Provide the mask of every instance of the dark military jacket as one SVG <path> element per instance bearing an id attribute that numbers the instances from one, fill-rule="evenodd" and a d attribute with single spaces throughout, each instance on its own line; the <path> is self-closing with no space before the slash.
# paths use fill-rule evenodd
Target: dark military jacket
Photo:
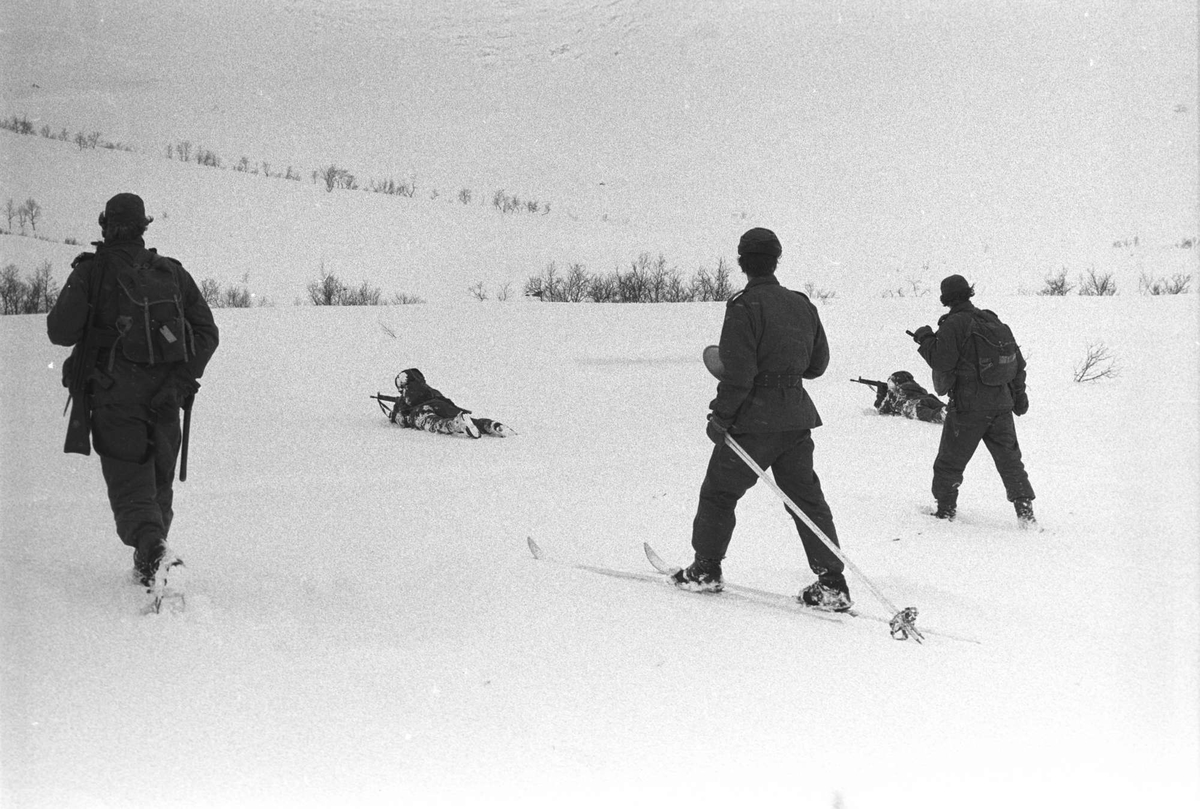
<path id="1" fill-rule="evenodd" d="M 428 412 L 443 418 L 452 418 L 461 413 L 472 412 L 458 406 L 449 398 L 427 384 L 423 377 L 418 380 L 412 380 L 406 385 L 390 415 L 391 421 L 410 427 L 414 426 L 414 419 L 422 412 Z"/>
<path id="2" fill-rule="evenodd" d="M 826 370 L 829 360 L 828 342 L 816 308 L 804 294 L 783 288 L 774 275 L 750 278 L 745 289 L 727 303 L 719 346 L 720 357 L 724 372 L 710 407 L 719 417 L 732 419 L 732 433 L 754 433 L 809 429 L 820 426 L 821 419 L 801 380 L 819 377 Z"/>
<path id="3" fill-rule="evenodd" d="M 192 278 L 176 260 L 154 254 L 155 265 L 177 273 L 185 319 L 190 327 L 190 333 L 183 337 L 189 341 L 189 356 L 186 361 L 149 364 L 132 362 L 112 347 L 117 333 L 118 297 L 117 274 L 128 270 L 144 258 L 145 245 L 141 237 L 124 241 L 96 243 L 96 254 L 85 253 L 76 258 L 70 275 L 47 319 L 48 336 L 52 343 L 63 346 L 76 346 L 72 361 L 79 361 L 78 348 L 91 324 L 92 303 L 99 307 L 96 324 L 103 348 L 99 352 L 90 388 L 94 404 L 133 403 L 146 404 L 173 375 L 201 377 L 219 342 L 219 333 L 210 309 Z M 96 273 L 102 273 L 96 302 L 89 299 Z"/>
<path id="4" fill-rule="evenodd" d="M 1011 382 L 1003 386 L 987 386 L 979 379 L 977 350 L 971 335 L 972 320 L 989 310 L 980 310 L 967 300 L 953 306 L 948 313 L 939 319 L 938 328 L 933 338 L 925 340 L 918 351 L 931 367 L 936 391 L 940 394 L 950 393 L 951 408 L 959 412 L 1013 410 L 1014 398 L 1019 398 L 1025 394 L 1026 364 L 1019 348 L 1017 352 L 1017 375 Z"/>

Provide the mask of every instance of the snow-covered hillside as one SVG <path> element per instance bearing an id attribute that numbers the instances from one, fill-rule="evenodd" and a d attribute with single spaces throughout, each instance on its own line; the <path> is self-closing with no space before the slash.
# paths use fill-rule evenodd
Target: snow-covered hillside
<path id="1" fill-rule="evenodd" d="M 645 539 L 671 560 L 687 561 L 691 514 L 709 448 L 702 419 L 714 386 L 696 357 L 719 330 L 720 304 L 623 306 L 484 303 L 348 309 L 286 307 L 218 312 L 223 338 L 196 404 L 188 482 L 179 485 L 173 541 L 192 568 L 192 607 L 182 616 L 139 617 L 128 552 L 115 540 L 96 461 L 62 454 L 60 351 L 46 343 L 42 316 L 2 318 L 3 412 L 3 785 L 5 806 L 207 806 L 656 804 L 698 791 L 727 800 L 822 806 L 1186 805 L 1197 796 L 1198 475 L 1196 298 L 985 299 L 1011 322 L 1030 356 L 1031 413 L 1018 423 L 1045 533 L 1020 533 L 985 453 L 970 466 L 955 525 L 924 516 L 937 427 L 872 414 L 869 392 L 847 379 L 921 366 L 903 331 L 938 315 L 933 301 L 836 301 L 821 309 L 835 352 L 829 373 L 810 387 L 827 424 L 817 432 L 818 464 L 848 554 L 894 602 L 920 608 L 919 626 L 979 639 L 978 646 L 931 635 L 926 646 L 894 642 L 877 622 L 846 620 L 842 625 L 533 561 L 524 543 L 532 535 L 554 559 L 642 572 Z M 391 428 L 368 398 L 411 364 L 475 412 L 512 423 L 519 437 L 468 441 Z M 726 570 L 730 580 L 789 594 L 810 579 L 790 524 L 770 492 L 759 486 L 746 497 Z M 1107 342 L 1123 371 L 1116 379 L 1084 386 L 1070 381 L 1087 339 Z M 864 585 L 854 584 L 863 610 L 884 614 Z"/>

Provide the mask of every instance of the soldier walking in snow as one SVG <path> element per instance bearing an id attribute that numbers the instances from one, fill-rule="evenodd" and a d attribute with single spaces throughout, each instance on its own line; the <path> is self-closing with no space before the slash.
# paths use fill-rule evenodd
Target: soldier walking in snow
<path id="1" fill-rule="evenodd" d="M 967 465 L 981 440 L 991 454 L 1022 528 L 1037 526 L 1031 503 L 1035 496 L 1024 466 L 1013 419 L 1029 411 L 1024 359 L 1007 326 L 1003 325 L 992 311 L 978 309 L 970 302 L 975 290 L 962 275 L 951 275 L 941 282 L 941 303 L 951 310 L 939 319 L 937 332 L 926 324 L 911 333 L 920 353 L 932 369 L 935 392 L 951 396 L 934 465 L 932 492 L 937 501 L 936 518 L 952 520 L 956 517 L 958 491 Z"/>
<path id="2" fill-rule="evenodd" d="M 740 237 L 738 263 L 748 279 L 745 289 L 728 301 L 719 346 L 722 373 L 708 419 L 707 434 L 715 444 L 700 492 L 692 536 L 695 562 L 674 574 L 675 585 L 688 590 L 716 592 L 723 588 L 721 564 L 733 535 L 737 501 L 757 482 L 757 475 L 724 440 L 728 432 L 762 469 L 770 468 L 780 489 L 836 544 L 837 537 L 832 515 L 813 467 L 814 444 L 810 432 L 822 422 L 802 382 L 823 375 L 829 361 L 829 346 L 816 308 L 804 294 L 783 288 L 774 275 L 782 247 L 773 231 L 755 227 Z M 799 598 L 808 605 L 833 610 L 849 610 L 851 601 L 842 561 L 798 518 L 792 517 L 817 581 L 802 590 Z"/>
<path id="3" fill-rule="evenodd" d="M 134 568 L 142 584 L 150 585 L 167 550 L 166 544 L 173 517 L 173 484 L 182 441 L 180 413 L 200 387 L 198 382 L 218 344 L 218 330 L 210 310 L 193 279 L 180 263 L 145 247 L 143 236 L 153 217 L 147 217 L 141 197 L 122 192 L 109 200 L 99 218 L 103 237 L 95 253 L 84 253 L 75 259 L 71 273 L 47 320 L 48 337 L 53 344 L 74 347 L 64 369 L 64 381 L 76 402 L 66 451 L 90 454 L 89 434 L 99 456 L 118 535 L 124 544 L 134 549 Z"/>

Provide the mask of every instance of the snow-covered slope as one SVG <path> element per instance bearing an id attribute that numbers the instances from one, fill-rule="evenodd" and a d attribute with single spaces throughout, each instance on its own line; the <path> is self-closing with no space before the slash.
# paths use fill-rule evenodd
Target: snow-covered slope
<path id="1" fill-rule="evenodd" d="M 1020 533 L 985 453 L 970 466 L 955 525 L 924 517 L 937 427 L 872 415 L 868 392 L 847 379 L 921 366 L 902 330 L 936 316 L 931 301 L 837 301 L 821 309 L 835 350 L 830 372 L 810 387 L 827 424 L 818 431 L 818 466 L 849 555 L 893 601 L 921 609 L 920 626 L 979 638 L 979 646 L 931 636 L 926 646 L 897 643 L 874 621 L 835 624 L 533 561 L 524 543 L 532 535 L 554 559 L 645 572 L 644 539 L 671 560 L 687 561 L 691 513 L 709 449 L 702 418 L 713 388 L 697 353 L 719 330 L 720 305 L 617 306 L 483 303 L 352 309 L 278 308 L 219 311 L 223 339 L 195 408 L 189 481 L 179 485 L 173 541 L 192 568 L 192 608 L 182 616 L 139 617 L 127 552 L 114 537 L 96 460 L 61 455 L 60 350 L 47 345 L 41 316 L 2 318 L 3 407 L 3 782 L 6 806 L 319 805 L 629 803 L 646 806 L 698 788 L 716 797 L 860 806 L 1120 805 L 1137 799 L 1177 805 L 1197 795 L 1197 366 L 1195 297 L 1049 300 L 1025 297 L 985 301 L 1009 318 L 1031 357 L 1031 413 L 1018 423 L 1045 533 Z M 516 426 L 517 438 L 468 441 L 391 428 L 367 398 L 412 364 L 462 404 Z M 789 594 L 810 579 L 789 522 L 769 491 L 759 486 L 746 497 L 726 570 L 730 580 Z M 1108 382 L 1077 386 L 1070 374 L 1088 339 L 1108 342 L 1123 372 Z M 864 610 L 884 614 L 861 582 L 854 589 Z"/>

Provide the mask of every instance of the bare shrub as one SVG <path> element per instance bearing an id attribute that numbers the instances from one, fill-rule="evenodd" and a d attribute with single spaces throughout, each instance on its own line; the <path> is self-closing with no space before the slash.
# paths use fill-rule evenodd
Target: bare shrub
<path id="1" fill-rule="evenodd" d="M 1056 275 L 1047 276 L 1044 280 L 1043 288 L 1036 293 L 1041 296 L 1066 296 L 1075 288 L 1074 284 L 1067 280 L 1067 271 L 1065 267 Z"/>
<path id="2" fill-rule="evenodd" d="M 212 308 L 252 308 L 255 304 L 255 297 L 248 289 L 248 274 L 243 276 L 241 284 L 224 287 L 216 280 L 211 278 L 205 278 L 200 281 L 199 288 L 202 296 L 207 304 Z M 259 302 L 260 306 L 267 304 L 264 300 Z"/>
<path id="3" fill-rule="evenodd" d="M 468 288 L 468 292 L 479 301 L 484 301 L 488 300 L 488 294 L 485 285 L 483 281 L 478 281 L 475 284 Z"/>
<path id="4" fill-rule="evenodd" d="M 319 279 L 308 284 L 307 289 L 309 300 L 314 306 L 328 306 L 339 305 L 346 288 L 345 284 L 333 274 L 326 272 L 323 267 Z"/>
<path id="5" fill-rule="evenodd" d="M 1191 275 L 1184 273 L 1176 273 L 1169 279 L 1161 277 L 1157 279 L 1153 279 L 1143 272 L 1139 280 L 1139 289 L 1142 293 L 1155 296 L 1162 295 L 1174 295 L 1185 294 L 1189 292 L 1192 279 Z"/>
<path id="6" fill-rule="evenodd" d="M 424 299 L 404 293 L 395 293 L 388 302 L 393 305 L 415 305 L 425 303 Z"/>
<path id="7" fill-rule="evenodd" d="M 457 198 L 462 204 L 467 205 L 471 203 L 472 199 L 472 191 L 466 187 L 460 189 L 457 195 Z"/>
<path id="8" fill-rule="evenodd" d="M 356 287 L 350 285 L 325 270 L 322 262 L 319 279 L 309 283 L 307 289 L 309 302 L 316 306 L 373 306 L 384 305 L 381 290 L 364 281 Z"/>
<path id="9" fill-rule="evenodd" d="M 0 315 L 31 314 L 39 314 L 49 312 L 57 300 L 59 289 L 51 274 L 51 263 L 47 260 L 42 263 L 27 280 L 22 278 L 16 264 L 8 263 L 0 272 Z"/>
<path id="10" fill-rule="evenodd" d="M 499 189 L 492 195 L 492 206 L 502 213 L 517 213 L 523 211 L 534 215 L 540 211 L 544 214 L 549 213 L 550 207 L 549 203 L 544 204 L 534 200 L 521 200 L 518 196 L 509 194 L 503 189 Z M 463 198 L 460 191 L 460 200 Z M 468 200 L 463 200 L 465 204 Z"/>
<path id="11" fill-rule="evenodd" d="M 645 303 L 671 303 L 701 301 L 727 300 L 734 293 L 727 264 L 721 259 L 714 274 L 702 268 L 690 278 L 685 278 L 675 267 L 669 267 L 664 256 L 644 253 L 631 262 L 627 270 L 616 269 L 610 273 L 591 275 L 581 263 L 570 264 L 565 277 L 554 262 L 549 263 L 541 275 L 528 278 L 524 290 L 525 295 L 551 302 Z"/>
<path id="12" fill-rule="evenodd" d="M 1086 274 L 1080 276 L 1078 295 L 1084 296 L 1113 296 L 1117 293 L 1116 283 L 1112 273 L 1100 273 L 1092 267 Z"/>
<path id="13" fill-rule="evenodd" d="M 391 178 L 379 181 L 372 181 L 370 189 L 372 192 L 411 198 L 415 195 L 417 189 L 415 177 L 413 177 L 408 180 L 397 181 Z"/>
<path id="14" fill-rule="evenodd" d="M 253 304 L 253 297 L 246 286 L 232 286 L 225 289 L 221 297 L 220 308 L 250 308 Z"/>
<path id="15" fill-rule="evenodd" d="M 355 190 L 358 186 L 356 178 L 348 171 L 332 164 L 324 168 L 314 172 L 314 181 L 320 180 L 324 182 L 327 191 L 331 192 L 336 189 Z"/>
<path id="16" fill-rule="evenodd" d="M 212 278 L 203 278 L 198 285 L 202 298 L 211 307 L 218 307 L 221 291 L 221 287 L 218 281 Z"/>
<path id="17" fill-rule="evenodd" d="M 197 149 L 195 156 L 195 162 L 199 165 L 215 168 L 221 168 L 222 164 L 220 159 L 215 153 L 210 150 L 204 149 Z"/>
<path id="18" fill-rule="evenodd" d="M 704 302 L 725 301 L 732 297 L 735 292 L 729 267 L 725 259 L 721 257 L 718 261 L 715 271 L 710 275 L 706 268 L 700 267 L 693 279 L 693 287 L 695 291 L 695 300 Z"/>
<path id="19" fill-rule="evenodd" d="M 593 276 L 589 279 L 588 288 L 588 299 L 598 303 L 605 303 L 618 302 L 617 285 L 617 273 Z"/>
<path id="20" fill-rule="evenodd" d="M 30 135 L 34 133 L 34 124 L 24 115 L 19 118 L 15 115 L 0 122 L 0 128 L 9 130 L 19 135 Z"/>
<path id="21" fill-rule="evenodd" d="M 590 293 L 590 279 L 584 265 L 579 263 L 574 263 L 569 266 L 567 275 L 562 285 L 562 293 L 559 299 L 566 302 L 581 302 L 587 299 Z"/>
<path id="22" fill-rule="evenodd" d="M 809 282 L 804 285 L 805 294 L 811 299 L 814 299 L 824 303 L 831 299 L 836 297 L 836 292 L 821 288 L 816 287 L 814 283 Z"/>
<path id="23" fill-rule="evenodd" d="M 544 301 L 555 301 L 562 300 L 558 296 L 562 282 L 555 262 L 551 261 L 540 276 L 533 276 L 528 279 L 525 285 L 524 294 L 530 297 L 537 297 Z"/>
<path id="24" fill-rule="evenodd" d="M 347 287 L 337 305 L 348 306 L 376 306 L 381 304 L 382 294 L 380 289 L 372 286 L 365 280 L 356 287 Z"/>
<path id="25" fill-rule="evenodd" d="M 888 298 L 924 297 L 929 294 L 930 288 L 923 282 L 919 279 L 910 278 L 906 280 L 906 285 L 884 291 L 881 297 Z"/>
<path id="26" fill-rule="evenodd" d="M 20 277 L 20 272 L 15 264 L 9 263 L 0 270 L 0 315 L 18 314 L 20 310 L 20 303 L 25 295 L 25 283 Z"/>
<path id="27" fill-rule="evenodd" d="M 508 195 L 504 189 L 499 189 L 493 195 L 492 203 L 495 208 L 503 213 L 513 213 L 522 210 L 522 201 L 515 195 Z"/>
<path id="28" fill-rule="evenodd" d="M 33 198 L 28 198 L 24 205 L 26 217 L 36 235 L 37 220 L 41 217 L 42 210 L 40 205 Z"/>
<path id="29" fill-rule="evenodd" d="M 1094 381 L 1118 376 L 1118 369 L 1115 364 L 1115 360 L 1109 349 L 1101 342 L 1096 343 L 1089 343 L 1084 357 L 1075 367 L 1073 379 L 1078 383 Z"/>
<path id="30" fill-rule="evenodd" d="M 56 302 L 59 292 L 56 282 L 52 279 L 50 262 L 46 259 L 37 269 L 31 279 L 29 295 L 27 299 L 27 312 L 32 313 L 42 313 L 49 312 Z"/>

